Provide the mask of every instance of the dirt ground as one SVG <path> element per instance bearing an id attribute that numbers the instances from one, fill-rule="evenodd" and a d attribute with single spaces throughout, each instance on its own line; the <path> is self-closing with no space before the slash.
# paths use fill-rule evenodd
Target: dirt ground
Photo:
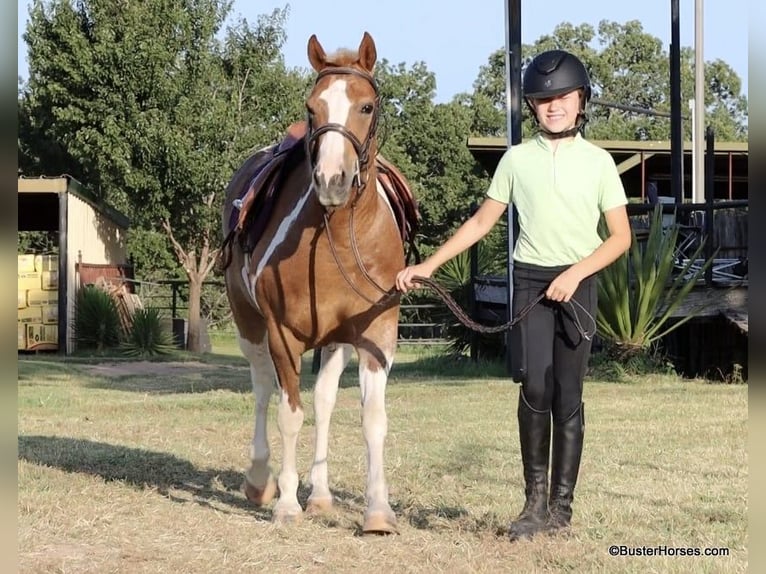
<path id="1" fill-rule="evenodd" d="M 154 362 L 149 361 L 130 361 L 126 362 L 105 363 L 88 366 L 87 370 L 94 374 L 112 377 L 117 377 L 135 375 L 148 375 L 161 376 L 184 375 L 214 370 L 219 371 L 223 368 L 228 369 L 245 369 L 245 367 L 236 367 L 207 364 L 196 361 L 187 362 L 183 361 Z"/>

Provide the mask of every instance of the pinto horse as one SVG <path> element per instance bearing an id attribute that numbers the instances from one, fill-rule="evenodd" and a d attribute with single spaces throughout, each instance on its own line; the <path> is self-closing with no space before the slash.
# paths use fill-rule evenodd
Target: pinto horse
<path id="1" fill-rule="evenodd" d="M 226 288 L 243 355 L 248 359 L 255 398 L 255 421 L 250 453 L 251 465 L 245 474 L 244 489 L 247 498 L 257 505 L 267 504 L 278 493 L 272 520 L 282 523 L 300 519 L 304 511 L 296 496 L 300 478 L 296 467 L 296 445 L 305 416 L 300 394 L 301 354 L 321 347 L 321 361 L 313 396 L 316 431 L 313 463 L 310 472 L 311 492 L 306 505 L 307 514 L 330 510 L 334 499 L 328 483 L 328 432 L 341 374 L 355 350 L 358 358 L 363 434 L 367 450 L 366 508 L 363 523 L 363 532 L 396 533 L 396 517 L 390 506 L 384 467 L 384 442 L 388 431 L 385 395 L 388 375 L 393 362 L 398 332 L 399 297 L 395 290 L 395 274 L 405 265 L 404 240 L 395 216 L 396 207 L 381 189 L 376 134 L 381 104 L 373 71 L 377 56 L 373 38 L 366 32 L 356 52 L 343 50 L 328 56 L 314 35 L 308 41 L 308 58 L 318 76 L 306 104 L 308 119 L 304 136 L 298 131 L 287 151 L 267 150 L 269 157 L 286 155 L 280 175 L 271 176 L 269 214 L 255 240 L 245 227 L 236 228 L 239 193 L 267 176 L 254 175 L 264 160 L 257 154 L 247 160 L 230 181 L 223 215 L 224 235 L 239 234 L 240 241 L 230 242 L 225 275 Z M 267 412 L 273 391 L 279 393 L 277 419 L 282 449 L 282 463 L 276 483 L 269 465 L 270 451 L 267 435 Z"/>

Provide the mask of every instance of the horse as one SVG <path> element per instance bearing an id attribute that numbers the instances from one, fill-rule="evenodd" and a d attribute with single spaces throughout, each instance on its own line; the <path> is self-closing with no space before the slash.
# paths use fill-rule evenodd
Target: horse
<path id="1" fill-rule="evenodd" d="M 332 509 L 333 499 L 328 480 L 328 434 L 340 377 L 355 351 L 358 361 L 363 436 L 367 451 L 366 504 L 362 526 L 363 533 L 397 533 L 396 515 L 391 508 L 384 468 L 384 444 L 388 431 L 385 392 L 397 345 L 400 298 L 395 288 L 395 274 L 405 266 L 405 244 L 416 224 L 417 210 L 411 195 L 398 203 L 381 184 L 386 172 L 401 175 L 378 155 L 377 128 L 381 102 L 373 72 L 377 57 L 375 42 L 366 31 L 356 51 L 342 49 L 328 56 L 314 34 L 308 40 L 308 59 L 317 77 L 306 102 L 307 122 L 296 124 L 284 142 L 259 151 L 245 161 L 229 182 L 222 216 L 224 234 L 228 238 L 225 284 L 241 351 L 248 361 L 255 401 L 254 431 L 250 448 L 250 468 L 245 472 L 243 488 L 246 498 L 258 506 L 267 504 L 278 494 L 271 520 L 283 524 Z M 318 348 L 321 358 L 313 394 L 316 434 L 310 476 L 311 491 L 304 511 L 297 497 L 299 477 L 296 467 L 296 445 L 305 416 L 300 393 L 301 355 Z M 276 482 L 269 464 L 270 450 L 267 435 L 267 415 L 272 392 L 278 392 L 277 420 L 283 459 Z"/>

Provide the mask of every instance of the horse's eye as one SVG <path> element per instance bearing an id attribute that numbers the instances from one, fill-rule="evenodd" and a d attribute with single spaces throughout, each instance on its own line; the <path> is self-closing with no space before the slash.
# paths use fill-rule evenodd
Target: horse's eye
<path id="1" fill-rule="evenodd" d="M 374 111 L 374 106 L 371 104 L 366 104 L 362 107 L 361 112 L 364 114 L 370 114 Z"/>

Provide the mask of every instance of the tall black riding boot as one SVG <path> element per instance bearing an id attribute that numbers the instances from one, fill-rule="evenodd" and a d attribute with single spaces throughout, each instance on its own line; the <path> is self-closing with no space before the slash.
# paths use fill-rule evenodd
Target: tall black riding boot
<path id="1" fill-rule="evenodd" d="M 521 538 L 528 538 L 545 528 L 548 515 L 547 492 L 551 429 L 551 410 L 537 411 L 528 405 L 522 390 L 519 397 L 518 410 L 519 432 L 525 487 L 526 502 L 520 515 L 509 525 L 509 537 L 511 541 Z"/>
<path id="2" fill-rule="evenodd" d="M 578 476 L 583 445 L 585 421 L 584 414 L 584 404 L 581 404 L 577 410 L 563 422 L 553 422 L 553 437 L 551 469 L 551 487 L 549 505 L 550 516 L 548 520 L 547 530 L 554 532 L 568 527 L 571 523 L 573 495 Z"/>

